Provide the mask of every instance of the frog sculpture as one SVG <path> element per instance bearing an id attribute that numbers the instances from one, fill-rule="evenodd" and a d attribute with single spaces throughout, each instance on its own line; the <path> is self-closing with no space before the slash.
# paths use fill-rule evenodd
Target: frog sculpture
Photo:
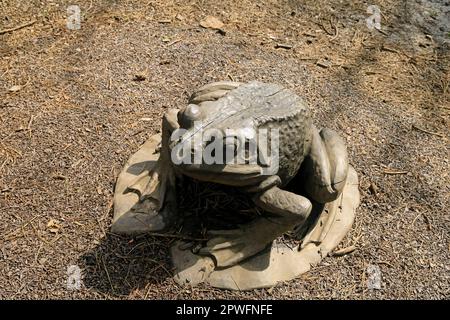
<path id="1" fill-rule="evenodd" d="M 337 246 L 351 226 L 359 199 L 357 174 L 349 164 L 345 142 L 335 131 L 325 128 L 319 130 L 313 125 L 309 109 L 303 100 L 293 92 L 278 85 L 255 82 L 217 82 L 202 87 L 193 94 L 185 108 L 168 110 L 163 118 L 161 135 L 152 136 L 128 162 L 118 179 L 115 192 L 115 213 L 112 229 L 115 233 L 130 234 L 164 232 L 179 219 L 176 198 L 176 181 L 182 177 L 234 187 L 247 194 L 261 211 L 270 213 L 270 218 L 260 216 L 247 223 L 228 230 L 211 230 L 201 248 L 194 253 L 190 250 L 182 250 L 183 243 L 177 243 L 172 249 L 172 259 L 176 269 L 175 280 L 180 283 L 196 284 L 205 281 L 216 287 L 243 290 L 273 285 L 277 282 L 294 278 L 316 264 Z M 293 249 L 277 244 L 274 240 L 295 229 L 302 230 L 299 247 Z M 293 181 L 300 185 L 301 195 L 286 187 Z"/>

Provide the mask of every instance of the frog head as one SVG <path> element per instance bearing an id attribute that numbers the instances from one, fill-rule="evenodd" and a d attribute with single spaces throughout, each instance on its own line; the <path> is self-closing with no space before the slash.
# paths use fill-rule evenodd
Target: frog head
<path id="1" fill-rule="evenodd" d="M 177 114 L 179 128 L 173 132 L 169 146 L 172 164 L 177 172 L 198 180 L 234 186 L 247 186 L 255 184 L 266 178 L 266 169 L 272 161 L 268 155 L 266 145 L 270 137 L 264 136 L 264 132 L 259 132 L 257 123 L 246 108 L 236 103 L 230 103 L 225 96 L 220 103 L 216 101 L 208 101 L 197 104 L 192 103 L 181 109 Z"/>

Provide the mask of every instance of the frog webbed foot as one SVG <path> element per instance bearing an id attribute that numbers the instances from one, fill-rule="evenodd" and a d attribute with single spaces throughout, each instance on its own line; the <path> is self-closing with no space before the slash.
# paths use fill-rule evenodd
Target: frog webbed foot
<path id="1" fill-rule="evenodd" d="M 200 249 L 199 254 L 213 256 L 216 262 L 217 267 L 226 267 L 234 265 L 248 257 L 252 256 L 266 248 L 269 242 L 265 241 L 261 241 L 260 237 L 255 237 L 254 232 L 250 231 L 251 228 L 241 227 L 241 228 L 229 230 L 216 230 L 208 232 L 208 235 L 212 238 L 207 242 L 206 246 Z"/>
<path id="2" fill-rule="evenodd" d="M 278 237 L 305 221 L 311 211 L 311 204 L 308 198 L 280 189 L 276 186 L 255 195 L 253 199 L 256 205 L 262 209 L 273 214 L 272 218 L 264 217 L 260 217 L 244 225 L 237 229 L 214 231 L 208 232 L 212 237 L 207 243 L 205 247 L 200 250 L 200 254 L 207 255 L 212 255 L 215 259 L 218 267 L 224 267 L 231 266 L 262 251 Z"/>
<path id="3" fill-rule="evenodd" d="M 161 209 L 159 207 L 159 202 L 152 198 L 148 197 L 138 202 L 131 208 L 130 213 L 130 218 L 132 215 L 134 222 L 134 229 L 144 232 L 161 231 L 166 229 L 171 226 L 174 222 L 174 211 L 170 207 L 169 203 L 166 203 L 165 208 Z M 128 223 L 131 225 L 131 222 Z"/>

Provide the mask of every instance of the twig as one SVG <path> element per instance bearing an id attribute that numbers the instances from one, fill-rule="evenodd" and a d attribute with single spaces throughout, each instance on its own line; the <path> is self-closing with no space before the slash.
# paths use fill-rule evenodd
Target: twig
<path id="1" fill-rule="evenodd" d="M 9 239 L 13 236 L 25 227 L 29 224 L 30 224 L 37 218 L 41 216 L 39 215 L 35 215 L 37 216 L 32 217 L 32 219 L 31 219 L 21 226 L 14 230 L 15 231 L 10 232 L 3 237 L 3 239 L 7 241 L 12 239 Z"/>
<path id="2" fill-rule="evenodd" d="M 382 171 L 384 172 L 382 173 L 387 174 L 393 174 L 391 175 L 400 174 L 406 174 L 410 171 L 398 170 L 392 170 L 386 169 Z"/>
<path id="3" fill-rule="evenodd" d="M 166 45 L 168 46 L 168 47 L 173 45 L 183 40 L 181 39 L 177 39 L 175 40 L 174 40 Z"/>
<path id="4" fill-rule="evenodd" d="M 440 137 L 444 137 L 444 135 L 440 133 L 436 132 L 434 132 L 421 128 L 416 125 L 412 125 L 412 129 L 413 128 L 417 130 L 428 134 L 435 135 Z"/>
<path id="5" fill-rule="evenodd" d="M 394 266 L 388 262 L 386 261 L 378 261 L 377 264 L 383 264 L 388 266 L 392 268 L 394 268 Z"/>
<path id="6" fill-rule="evenodd" d="M 26 23 L 9 29 L 0 30 L 0 34 L 3 34 L 15 31 L 32 25 L 35 23 L 36 23 L 37 20 L 33 20 L 31 21 Z"/>
<path id="7" fill-rule="evenodd" d="M 335 251 L 332 254 L 332 256 L 342 256 L 350 253 L 357 249 L 355 245 L 351 245 L 351 246 Z"/>
<path id="8" fill-rule="evenodd" d="M 231 275 L 230 276 L 231 278 L 234 283 L 239 291 L 241 290 L 241 289 L 237 283 Z"/>
<path id="9" fill-rule="evenodd" d="M 11 299 L 14 299 L 25 287 L 30 285 L 34 280 L 29 281 L 28 283 L 24 283 L 16 292 L 15 294 L 11 296 Z"/>
<path id="10" fill-rule="evenodd" d="M 276 44 L 275 48 L 290 49 L 294 48 L 293 47 L 292 45 L 279 43 L 277 44 Z"/>
<path id="11" fill-rule="evenodd" d="M 334 34 L 327 30 L 323 24 L 322 22 L 318 22 L 317 25 L 323 30 L 327 33 L 327 35 L 331 36 L 335 36 L 336 35 L 336 31 Z M 332 27 L 331 19 L 328 20 L 328 21 Z"/>
<path id="12" fill-rule="evenodd" d="M 383 45 L 381 48 L 382 51 L 385 51 L 399 54 L 401 53 L 397 50 L 389 47 L 387 47 Z"/>
<path id="13" fill-rule="evenodd" d="M 380 30 L 382 29 L 375 28 L 377 31 L 386 36 L 389 36 L 389 34 L 384 31 Z"/>
<path id="14" fill-rule="evenodd" d="M 159 270 L 157 269 L 161 268 L 166 272 L 169 277 L 172 277 L 173 275 L 164 265 L 164 264 L 157 261 L 153 259 L 149 258 L 148 258 L 144 260 L 150 261 L 158 265 L 154 268 L 154 271 Z"/>
<path id="15" fill-rule="evenodd" d="M 106 272 L 107 276 L 109 282 L 113 293 L 115 294 L 115 292 L 110 276 L 107 268 L 103 257 L 101 257 L 101 258 L 105 272 Z"/>
<path id="16" fill-rule="evenodd" d="M 166 234 L 150 232 L 149 231 L 148 235 L 153 236 L 171 238 L 180 239 L 184 240 L 199 241 L 205 241 L 208 239 L 202 238 L 196 238 L 187 236 L 172 234 Z"/>
<path id="17" fill-rule="evenodd" d="M 27 126 L 27 130 L 31 130 L 31 126 L 34 119 L 34 115 L 31 115 L 30 119 Z"/>
<path id="18" fill-rule="evenodd" d="M 338 20 L 336 24 L 333 24 L 330 18 L 329 23 L 330 21 L 330 25 L 332 25 L 335 31 L 335 32 L 334 36 L 329 40 L 332 41 L 337 38 L 339 34 L 337 24 L 339 22 Z"/>
<path id="19" fill-rule="evenodd" d="M 27 128 L 30 139 L 31 139 L 32 133 L 31 126 L 33 122 L 34 119 L 34 115 L 31 115 L 30 119 L 28 123 Z"/>
<path id="20" fill-rule="evenodd" d="M 423 216 L 425 220 L 425 223 L 427 224 L 427 228 L 430 232 L 432 229 L 432 225 L 430 220 L 426 214 L 424 213 L 422 213 Z"/>

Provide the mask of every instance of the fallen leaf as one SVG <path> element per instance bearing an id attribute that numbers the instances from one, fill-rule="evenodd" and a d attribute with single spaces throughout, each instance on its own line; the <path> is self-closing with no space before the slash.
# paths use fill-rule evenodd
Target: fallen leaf
<path id="1" fill-rule="evenodd" d="M 52 233 L 57 233 L 61 228 L 61 227 L 55 219 L 50 219 L 50 220 L 47 224 L 48 231 Z"/>
<path id="2" fill-rule="evenodd" d="M 224 23 L 217 18 L 213 16 L 207 16 L 206 18 L 199 22 L 200 26 L 204 28 L 215 29 L 221 29 L 224 25 Z"/>

